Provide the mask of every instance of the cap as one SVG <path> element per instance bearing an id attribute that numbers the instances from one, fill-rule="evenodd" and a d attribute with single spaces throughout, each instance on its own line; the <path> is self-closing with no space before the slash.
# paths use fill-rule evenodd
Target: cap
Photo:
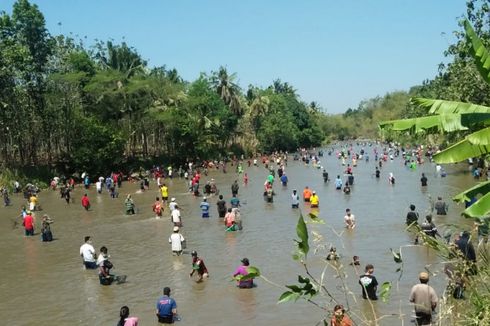
<path id="1" fill-rule="evenodd" d="M 203 199 L 203 201 L 206 201 L 207 199 L 208 198 L 204 196 Z"/>
<path id="2" fill-rule="evenodd" d="M 313 194 L 316 194 L 316 191 L 312 191 Z"/>
<path id="3" fill-rule="evenodd" d="M 421 272 L 419 275 L 419 279 L 422 280 L 429 280 L 429 274 L 426 272 Z"/>
<path id="4" fill-rule="evenodd" d="M 175 232 L 179 231 L 179 227 L 178 226 L 174 226 L 173 231 Z"/>
<path id="5" fill-rule="evenodd" d="M 176 198 L 171 198 L 171 201 L 174 202 L 176 201 Z"/>

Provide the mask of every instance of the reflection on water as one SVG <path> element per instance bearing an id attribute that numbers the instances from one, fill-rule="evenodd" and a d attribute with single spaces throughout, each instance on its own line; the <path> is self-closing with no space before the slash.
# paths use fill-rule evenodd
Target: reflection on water
<path id="1" fill-rule="evenodd" d="M 349 302 L 356 314 L 373 315 L 370 305 L 361 298 L 358 277 L 368 262 L 374 264 L 376 277 L 380 283 L 391 281 L 394 285 L 390 303 L 374 302 L 374 309 L 378 315 L 387 315 L 400 310 L 405 314 L 404 322 L 409 325 L 412 308 L 408 301 L 410 287 L 418 282 L 417 274 L 426 267 L 436 274 L 431 279 L 431 283 L 440 295 L 445 286 L 445 276 L 437 273 L 441 266 L 438 258 L 432 251 L 422 247 L 403 247 L 405 267 L 401 280 L 389 249 L 410 245 L 413 239 L 405 230 L 405 216 L 410 204 L 415 204 L 421 217 L 432 207 L 429 199 L 442 195 L 448 203 L 450 197 L 475 182 L 462 165 L 448 168 L 448 178 L 434 177 L 434 166 L 426 164 L 411 172 L 397 160 L 385 163 L 379 180 L 373 177 L 375 162 L 360 162 L 355 170 L 355 183 L 349 196 L 335 189 L 333 182 L 323 183 L 322 171 L 291 160 L 286 169 L 290 181 L 286 188 L 276 183 L 274 203 L 266 203 L 263 198 L 263 184 L 268 172 L 262 166 L 246 168 L 250 184 L 240 186 L 241 214 L 244 231 L 226 232 L 222 221 L 217 218 L 216 197 L 210 197 L 211 219 L 201 219 L 199 205 L 201 200 L 188 194 L 185 180 L 175 179 L 168 182 L 171 197 L 175 197 L 181 206 L 184 225 L 181 231 L 189 246 L 181 257 L 172 256 L 168 238 L 173 231 L 167 208 L 161 220 L 155 220 L 151 207 L 158 193 L 153 183 L 150 191 L 138 194 L 138 184 L 123 184 L 120 194 L 132 193 L 139 214 L 124 216 L 124 195 L 112 200 L 106 191 L 98 195 L 93 188 L 87 191 L 93 206 L 88 213 L 81 208 L 80 199 L 85 190 L 78 188 L 72 194 L 75 203 L 67 205 L 57 192 L 43 191 L 39 197 L 45 213 L 56 220 L 51 229 L 58 240 L 43 244 L 37 236 L 25 239 L 21 225 L 13 229 L 10 217 L 17 215 L 23 202 L 21 196 L 12 196 L 13 206 L 0 209 L 0 253 L 3 257 L 0 314 L 8 325 L 111 325 L 117 323 L 120 306 L 129 305 L 132 314 L 138 316 L 142 325 L 156 325 L 154 305 L 164 286 L 170 286 L 182 318 L 181 325 L 313 325 L 323 317 L 325 312 L 302 301 L 292 304 L 276 305 L 277 299 L 286 288 L 277 288 L 259 279 L 253 290 L 238 290 L 230 277 L 242 257 L 248 257 L 254 266 L 258 266 L 267 278 L 278 284 L 297 284 L 298 274 L 305 275 L 305 270 L 290 257 L 294 249 L 295 230 L 299 211 L 291 208 L 291 191 L 296 188 L 300 195 L 306 184 L 320 196 L 320 209 L 313 209 L 301 202 L 300 209 L 306 216 L 312 211 L 326 223 L 308 223 L 312 248 L 321 243 L 327 246 L 309 255 L 310 272 L 319 278 L 325 266 L 325 257 L 330 245 L 336 246 L 345 270 L 345 285 L 350 289 Z M 82 270 L 79 249 L 85 235 L 91 235 L 96 249 L 104 245 L 108 247 L 117 274 L 128 275 L 127 283 L 105 287 L 99 285 L 97 271 Z M 197 250 L 209 269 L 210 278 L 201 283 L 194 282 L 189 276 L 192 250 Z M 449 202 L 449 213 L 446 217 L 435 216 L 434 221 L 443 234 L 445 224 L 462 223 L 470 227 L 469 222 L 459 217 L 462 208 Z M 231 183 L 237 178 L 235 174 L 212 171 L 204 181 L 214 178 L 225 199 L 229 201 Z M 325 284 L 345 304 L 340 281 L 335 270 L 329 267 L 325 273 Z M 322 163 L 332 177 L 343 173 L 341 162 L 333 157 L 323 157 Z M 350 208 L 356 217 L 356 229 L 344 230 L 345 208 Z M 420 189 L 420 172 L 425 172 L 429 180 L 427 189 Z M 380 325 L 400 324 L 395 316 L 381 320 Z M 388 172 L 393 172 L 397 180 L 395 187 L 387 183 Z M 353 255 L 360 256 L 361 266 L 349 265 Z M 25 300 L 38 303 L 29 307 L 29 314 L 25 313 Z M 318 298 L 318 302 L 331 308 L 328 298 Z"/>

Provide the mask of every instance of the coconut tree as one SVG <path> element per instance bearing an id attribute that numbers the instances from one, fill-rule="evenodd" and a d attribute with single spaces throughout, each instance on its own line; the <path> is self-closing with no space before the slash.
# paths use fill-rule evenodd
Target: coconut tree
<path id="1" fill-rule="evenodd" d="M 434 161 L 438 163 L 454 163 L 477 157 L 484 158 L 490 153 L 490 127 L 485 127 L 490 125 L 490 107 L 469 103 L 420 98 L 412 99 L 412 103 L 428 110 L 429 115 L 417 118 L 380 122 L 380 128 L 404 131 L 409 130 L 415 132 L 425 131 L 429 132 L 434 131 L 446 132 L 463 131 L 480 126 L 480 130 L 466 135 L 463 139 L 434 155 Z M 482 195 L 477 201 L 462 213 L 468 217 L 481 217 L 490 213 L 490 186 L 488 181 L 477 185 L 457 195 L 452 199 L 458 202 L 468 201 L 478 195 Z M 486 83 L 490 84 L 490 53 L 485 47 L 467 19 L 464 23 L 467 40 L 470 46 L 470 53 L 475 60 L 475 64 L 482 78 Z"/>
<path id="2" fill-rule="evenodd" d="M 211 79 L 211 83 L 214 88 L 220 97 L 235 115 L 240 116 L 243 112 L 242 107 L 240 101 L 240 87 L 235 83 L 236 75 L 235 73 L 230 75 L 225 67 L 221 66 L 217 72 L 213 72 Z"/>

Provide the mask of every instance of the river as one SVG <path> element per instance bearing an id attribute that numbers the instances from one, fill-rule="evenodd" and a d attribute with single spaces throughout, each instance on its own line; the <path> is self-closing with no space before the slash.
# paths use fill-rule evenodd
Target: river
<path id="1" fill-rule="evenodd" d="M 211 172 L 204 180 L 216 179 L 217 186 L 229 201 L 233 179 L 240 178 L 239 196 L 244 229 L 238 232 L 225 232 L 221 221 L 217 218 L 216 199 L 211 197 L 211 219 L 200 218 L 199 201 L 186 191 L 185 180 L 177 178 L 169 181 L 170 197 L 175 197 L 183 209 L 182 233 L 187 240 L 187 253 L 179 257 L 172 256 L 168 238 L 172 232 L 166 209 L 165 218 L 156 221 L 150 207 L 158 193 L 154 181 L 149 191 L 137 194 L 138 184 L 123 183 L 119 198 L 112 200 L 106 192 L 98 196 L 93 187 L 88 192 L 93 208 L 87 212 L 80 205 L 80 199 L 85 191 L 79 187 L 72 193 L 75 203 L 67 205 L 57 192 L 46 190 L 39 194 L 40 203 L 45 210 L 36 214 L 39 224 L 42 213 L 48 214 L 55 222 L 51 227 L 56 240 L 50 243 L 40 242 L 40 235 L 27 239 L 20 225 L 14 229 L 12 219 L 20 213 L 20 207 L 25 203 L 20 195 L 12 195 L 13 206 L 0 209 L 0 256 L 3 257 L 0 314 L 6 325 L 116 325 L 120 306 L 129 305 L 131 315 L 140 317 L 140 325 L 156 325 L 155 303 L 165 286 L 171 287 L 182 320 L 179 325 L 315 325 L 325 314 L 319 308 L 300 300 L 295 303 L 277 304 L 281 293 L 288 289 L 278 288 L 259 278 L 253 290 L 241 290 L 231 281 L 231 275 L 243 257 L 248 257 L 252 266 L 257 266 L 268 280 L 284 286 L 284 284 L 297 284 L 297 274 L 306 275 L 300 264 L 292 259 L 298 211 L 290 208 L 291 189 L 297 189 L 300 194 L 306 184 L 320 196 L 319 216 L 326 224 L 308 224 L 310 230 L 321 236 L 328 247 L 331 243 L 343 257 L 341 260 L 346 274 L 345 283 L 352 292 L 348 302 L 356 314 L 363 312 L 369 315 L 372 309 L 360 298 L 360 288 L 354 267 L 348 265 L 351 256 L 359 255 L 362 269 L 367 262 L 375 265 L 375 275 L 380 283 L 391 280 L 394 284 L 390 301 L 373 303 L 378 315 L 403 312 L 405 324 L 411 320 L 412 306 L 408 302 L 409 289 L 418 282 L 417 274 L 430 264 L 429 269 L 438 275 L 432 277 L 430 283 L 440 296 L 445 288 L 446 277 L 440 272 L 442 267 L 435 253 L 422 246 L 403 248 L 403 258 L 405 261 L 402 279 L 397 283 L 399 274 L 389 249 L 411 244 L 412 236 L 405 231 L 405 216 L 411 203 L 415 204 L 422 223 L 426 210 L 429 208 L 428 194 L 434 198 L 441 194 L 449 204 L 449 214 L 433 220 L 441 228 L 444 223 L 458 223 L 470 227 L 470 222 L 459 216 L 462 208 L 450 202 L 450 197 L 474 183 L 464 164 L 448 167 L 448 176 L 445 178 L 436 177 L 434 165 L 429 163 L 418 167 L 417 171 L 409 171 L 397 157 L 393 162 L 385 162 L 378 181 L 373 175 L 376 163 L 360 161 L 354 170 L 355 183 L 349 196 L 335 190 L 333 183 L 324 184 L 320 170 L 290 159 L 286 171 L 290 182 L 286 188 L 277 183 L 274 186 L 276 194 L 273 205 L 262 200 L 263 184 L 268 171 L 262 166 L 244 168 L 251 180 L 244 186 L 240 177 L 233 173 Z M 83 270 L 78 251 L 85 235 L 90 235 L 97 251 L 102 245 L 108 247 L 115 273 L 128 275 L 126 284 L 101 286 L 96 271 Z M 205 261 L 211 277 L 198 285 L 188 277 L 191 269 L 190 251 L 195 249 Z M 312 273 L 319 278 L 325 263 L 325 251 L 314 252 L 315 243 L 310 242 L 312 249 L 307 259 Z M 325 284 L 344 305 L 345 301 L 333 269 L 326 269 Z M 332 180 L 345 169 L 333 155 L 321 158 Z M 123 202 L 127 192 L 132 194 L 139 213 L 133 216 L 123 215 Z M 347 233 L 343 227 L 344 210 L 350 207 L 357 220 L 357 228 Z M 401 323 L 397 316 L 381 319 L 380 325 L 397 325 Z M 420 189 L 420 173 L 425 172 L 429 180 L 426 192 Z M 392 171 L 396 178 L 396 186 L 388 185 L 387 176 Z M 328 297 L 316 297 L 314 300 L 323 305 L 328 303 Z M 300 207 L 305 214 L 310 208 L 300 203 Z"/>

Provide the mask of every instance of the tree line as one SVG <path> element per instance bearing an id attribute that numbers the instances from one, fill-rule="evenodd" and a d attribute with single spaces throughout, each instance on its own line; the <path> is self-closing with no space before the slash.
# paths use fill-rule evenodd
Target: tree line
<path id="1" fill-rule="evenodd" d="M 277 80 L 265 88 L 250 86 L 243 91 L 236 82 L 236 76 L 223 67 L 208 74 L 203 73 L 194 81 L 184 81 L 176 70 L 165 67 L 150 67 L 137 51 L 124 42 L 120 43 L 98 41 L 95 45 L 87 46 L 81 41 L 63 35 L 53 36 L 46 29 L 44 17 L 37 6 L 26 0 L 18 0 L 13 6 L 12 15 L 2 11 L 0 18 L 0 161 L 7 167 L 45 165 L 66 171 L 104 172 L 133 161 L 140 162 L 158 160 L 178 163 L 187 159 L 200 160 L 223 158 L 232 154 L 294 150 L 299 147 L 319 146 L 326 136 L 318 121 L 322 113 L 315 103 L 305 104 L 290 84 Z"/>

